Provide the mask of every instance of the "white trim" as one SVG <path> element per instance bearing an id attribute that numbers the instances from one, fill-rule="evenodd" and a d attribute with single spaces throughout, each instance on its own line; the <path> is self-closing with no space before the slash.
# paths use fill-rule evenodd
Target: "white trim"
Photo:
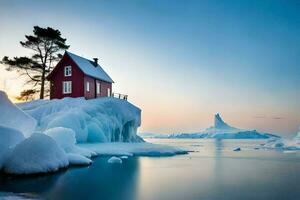
<path id="1" fill-rule="evenodd" d="M 89 92 L 90 92 L 90 84 L 88 80 L 86 83 L 86 91 Z"/>
<path id="2" fill-rule="evenodd" d="M 96 92 L 98 96 L 101 92 L 101 83 L 100 82 L 96 82 Z"/>
<path id="3" fill-rule="evenodd" d="M 63 81 L 62 84 L 62 88 L 63 94 L 71 94 L 72 92 L 72 81 Z"/>
<path id="4" fill-rule="evenodd" d="M 65 66 L 64 69 L 64 76 L 67 77 L 72 76 L 72 66 Z"/>

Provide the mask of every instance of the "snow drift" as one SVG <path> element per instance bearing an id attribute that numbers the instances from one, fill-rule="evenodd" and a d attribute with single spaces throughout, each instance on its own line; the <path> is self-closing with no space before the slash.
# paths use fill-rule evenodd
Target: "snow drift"
<path id="1" fill-rule="evenodd" d="M 71 129 L 75 132 L 76 142 L 140 142 L 143 140 L 135 134 L 137 129 L 140 125 L 141 121 L 141 110 L 128 102 L 123 100 L 108 97 L 106 98 L 102 98 L 90 100 L 86 100 L 82 98 L 67 98 L 59 100 L 40 100 L 27 103 L 17 104 L 21 109 L 34 118 L 37 122 L 37 130 L 42 131 L 57 127 L 62 127 Z"/>
<path id="2" fill-rule="evenodd" d="M 1 110 L 0 119 L 0 125 L 11 128 L 16 129 L 23 133 L 25 137 L 28 137 L 35 129 L 36 125 L 36 121 L 31 117 L 27 114 L 25 113 L 17 107 L 11 102 L 10 101 L 7 96 L 3 91 L 0 91 L 0 112 Z"/>
<path id="3" fill-rule="evenodd" d="M 66 155 L 62 148 L 60 148 L 54 140 L 47 135 L 38 133 L 34 133 L 31 137 L 27 138 L 15 147 L 6 163 L 5 162 L 4 168 L 5 172 L 9 173 L 20 174 L 27 174 L 47 172 L 57 171 L 59 169 L 63 167 L 67 167 L 69 163 Z"/>

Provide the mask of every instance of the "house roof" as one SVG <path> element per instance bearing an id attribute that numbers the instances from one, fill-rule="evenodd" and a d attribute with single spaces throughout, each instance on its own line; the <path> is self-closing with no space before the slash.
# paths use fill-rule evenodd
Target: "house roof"
<path id="1" fill-rule="evenodd" d="M 66 50 L 66 54 L 70 56 L 71 58 L 78 66 L 83 72 L 85 74 L 98 79 L 111 83 L 115 83 L 114 82 L 111 78 L 103 69 L 99 64 L 95 67 L 93 63 L 95 62 L 74 54 L 67 51 Z"/>

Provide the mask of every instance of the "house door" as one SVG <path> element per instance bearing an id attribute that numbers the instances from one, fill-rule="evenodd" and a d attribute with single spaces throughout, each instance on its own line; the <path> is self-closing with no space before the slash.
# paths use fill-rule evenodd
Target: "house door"
<path id="1" fill-rule="evenodd" d="M 107 90 L 107 96 L 110 97 L 111 95 L 111 91 L 109 87 Z"/>

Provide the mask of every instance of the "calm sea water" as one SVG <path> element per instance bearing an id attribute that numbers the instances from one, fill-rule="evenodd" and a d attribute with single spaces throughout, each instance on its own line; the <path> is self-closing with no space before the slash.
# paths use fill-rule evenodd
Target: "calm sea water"
<path id="1" fill-rule="evenodd" d="M 150 142 L 178 146 L 195 151 L 187 155 L 182 155 L 171 157 L 131 157 L 121 165 L 107 164 L 107 157 L 99 157 L 95 159 L 93 164 L 89 167 L 73 168 L 51 175 L 25 178 L 5 177 L 0 177 L 0 191 L 26 194 L 35 197 L 49 199 L 96 199 L 133 200 L 137 199 L 146 200 L 181 200 L 214 199 L 218 200 L 247 199 L 266 199 L 277 200 L 300 199 L 300 152 L 286 152 L 257 149 L 265 140 L 226 140 L 176 139 L 172 140 L 164 139 L 151 139 Z M 242 147 L 240 152 L 231 151 L 237 147 Z"/>

